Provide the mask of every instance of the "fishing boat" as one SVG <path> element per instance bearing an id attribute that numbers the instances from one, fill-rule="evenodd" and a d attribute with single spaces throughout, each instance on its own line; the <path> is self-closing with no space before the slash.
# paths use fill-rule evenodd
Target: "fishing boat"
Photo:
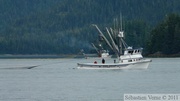
<path id="1" fill-rule="evenodd" d="M 142 53 L 143 48 L 133 49 L 133 47 L 128 46 L 124 40 L 124 31 L 122 31 L 122 27 L 119 29 L 121 30 L 117 30 L 110 28 L 111 29 L 106 28 L 107 34 L 106 36 L 104 35 L 97 25 L 94 24 L 93 26 L 95 26 L 98 31 L 99 32 L 101 36 L 112 50 L 114 51 L 117 56 L 117 59 L 114 60 L 114 62 L 110 63 L 105 63 L 104 57 L 103 59 L 102 57 L 102 62 L 98 63 L 95 61 L 96 62 L 86 63 L 77 63 L 77 68 L 80 69 L 147 69 L 151 61 L 151 59 L 147 59 L 143 58 Z M 122 25 L 122 23 L 121 22 L 121 27 Z M 107 37 L 108 35 L 108 39 Z M 117 60 L 117 63 L 116 61 Z"/>
<path id="2" fill-rule="evenodd" d="M 147 69 L 149 65 L 149 64 L 151 61 L 151 59 L 144 59 L 142 55 L 141 56 L 142 51 L 141 47 L 140 49 L 132 49 L 132 47 L 128 47 L 124 52 L 124 55 L 122 55 L 118 58 L 120 59 L 114 59 L 114 62 L 112 63 L 107 62 L 109 63 L 107 63 L 103 62 L 104 58 L 102 58 L 102 62 L 98 62 L 97 64 L 96 60 L 94 63 L 93 61 L 90 63 L 78 63 L 78 69 Z M 115 61 L 118 60 L 117 62 Z"/>

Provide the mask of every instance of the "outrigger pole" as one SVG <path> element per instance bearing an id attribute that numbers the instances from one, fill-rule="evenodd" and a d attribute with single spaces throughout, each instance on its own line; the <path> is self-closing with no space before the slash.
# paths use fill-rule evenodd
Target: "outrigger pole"
<path id="1" fill-rule="evenodd" d="M 102 32 L 98 27 L 97 25 L 93 24 L 92 25 L 96 27 L 96 28 L 100 34 L 100 36 L 102 36 L 105 41 L 111 49 L 115 52 L 118 57 L 120 57 L 122 54 L 122 49 L 124 45 L 125 49 L 127 48 L 127 44 L 125 43 L 123 39 L 124 35 L 124 31 L 122 29 L 122 15 L 120 15 L 120 21 L 121 19 L 120 25 L 120 29 L 119 30 L 117 29 L 118 30 L 114 29 L 114 31 L 111 27 L 110 30 L 109 32 L 109 30 L 106 26 L 106 30 L 108 34 L 111 41 L 112 42 L 109 42 Z"/>
<path id="2" fill-rule="evenodd" d="M 118 47 L 115 43 L 107 27 L 106 28 L 107 32 L 112 42 L 113 49 L 117 55 L 119 52 L 119 51 Z"/>
<path id="3" fill-rule="evenodd" d="M 93 47 L 94 47 L 98 54 L 100 54 L 100 53 L 97 48 L 93 43 L 91 43 Z"/>
<path id="4" fill-rule="evenodd" d="M 96 28 L 99 31 L 101 37 L 101 35 L 110 48 L 118 55 L 118 58 L 120 56 L 120 50 L 118 49 L 118 47 L 114 41 L 114 39 L 112 38 L 111 33 L 109 32 L 108 28 L 105 29 L 106 29 L 110 39 L 111 39 L 111 43 L 107 39 L 98 27 L 97 25 L 93 24 L 93 26 L 95 26 Z M 114 34 L 112 33 L 112 34 Z M 112 32 L 112 31 L 111 31 Z"/>
<path id="5" fill-rule="evenodd" d="M 92 25 L 96 27 L 96 28 L 99 32 L 100 34 L 109 46 L 112 50 L 114 50 L 112 46 L 104 35 L 98 27 L 97 25 L 93 24 Z"/>

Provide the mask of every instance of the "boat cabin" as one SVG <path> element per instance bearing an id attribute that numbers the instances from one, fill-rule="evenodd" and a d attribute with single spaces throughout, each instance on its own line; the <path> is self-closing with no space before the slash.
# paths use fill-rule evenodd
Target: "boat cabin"
<path id="1" fill-rule="evenodd" d="M 127 49 L 124 51 L 124 55 L 131 54 L 129 55 L 137 54 L 141 54 L 142 53 L 142 49 L 141 48 L 139 49 Z"/>
<path id="2" fill-rule="evenodd" d="M 141 54 L 142 52 L 142 48 L 136 49 L 132 49 L 132 47 L 128 47 L 124 52 L 124 55 L 120 56 L 120 62 L 122 63 L 126 62 L 125 63 L 129 62 L 133 62 L 141 60 L 143 58 Z"/>

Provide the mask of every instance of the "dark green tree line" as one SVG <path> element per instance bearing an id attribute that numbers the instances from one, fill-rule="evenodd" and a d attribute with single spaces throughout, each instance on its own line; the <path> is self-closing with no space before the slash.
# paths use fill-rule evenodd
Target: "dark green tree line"
<path id="1" fill-rule="evenodd" d="M 111 26 L 114 18 L 118 18 L 121 12 L 123 14 L 123 18 L 126 22 L 125 27 L 126 40 L 128 44 L 137 47 L 146 47 L 146 42 L 149 38 L 150 28 L 160 21 L 162 17 L 171 12 L 175 12 L 176 13 L 180 12 L 180 1 L 176 0 L 125 0 L 112 0 L 114 1 L 106 0 L 0 0 L 0 12 L 2 12 L 0 15 L 0 34 L 0 54 L 64 54 L 77 53 L 79 50 L 83 49 L 89 52 L 92 48 L 90 43 L 97 39 L 98 33 L 96 29 L 90 26 L 92 24 L 96 24 L 100 26 L 107 27 Z M 155 52 L 157 50 L 151 50 L 151 53 Z M 175 37 L 178 32 L 179 31 L 175 31 Z M 179 41 L 175 39 L 174 43 Z M 179 30 L 177 26 L 175 30 Z M 169 45 L 165 46 L 169 48 Z M 170 42 L 166 44 L 171 44 Z M 161 45 L 158 46 L 162 47 Z"/>
<path id="2" fill-rule="evenodd" d="M 171 14 L 167 16 L 166 16 L 165 20 L 161 23 L 153 30 L 152 31 L 151 36 L 152 34 L 151 42 L 150 40 L 149 46 L 149 50 L 151 54 L 158 52 L 160 52 L 164 54 L 176 54 L 180 52 L 180 16 L 177 14 Z"/>

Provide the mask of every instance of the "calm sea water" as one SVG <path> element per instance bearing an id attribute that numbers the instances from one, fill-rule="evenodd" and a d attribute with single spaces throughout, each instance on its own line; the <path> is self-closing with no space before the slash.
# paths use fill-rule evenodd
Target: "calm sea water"
<path id="1" fill-rule="evenodd" d="M 77 63 L 80 62 L 91 61 L 88 59 L 28 59 L 0 59 L 0 101 L 123 101 L 123 94 L 147 94 L 176 93 L 180 93 L 180 58 L 153 58 L 152 62 L 147 70 L 82 70 L 76 69 Z"/>

